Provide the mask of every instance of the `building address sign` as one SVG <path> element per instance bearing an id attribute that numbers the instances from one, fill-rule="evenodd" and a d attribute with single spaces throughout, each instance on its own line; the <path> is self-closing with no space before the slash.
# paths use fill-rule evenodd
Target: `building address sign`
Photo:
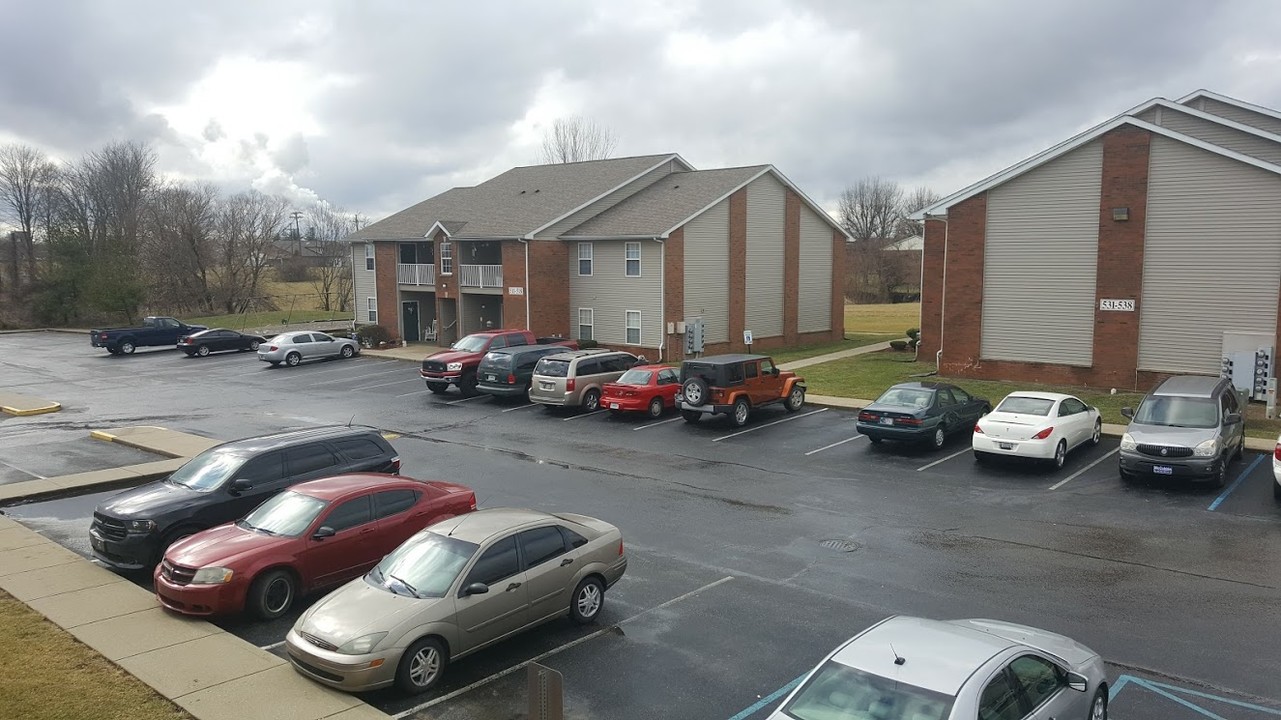
<path id="1" fill-rule="evenodd" d="M 1131 299 L 1100 299 L 1100 310 L 1107 311 L 1118 311 L 1133 312 L 1135 309 L 1135 300 Z"/>

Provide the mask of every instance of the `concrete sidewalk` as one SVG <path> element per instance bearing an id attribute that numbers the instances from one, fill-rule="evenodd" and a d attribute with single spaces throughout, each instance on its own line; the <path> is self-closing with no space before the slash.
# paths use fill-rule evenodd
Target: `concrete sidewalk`
<path id="1" fill-rule="evenodd" d="M 300 676 L 283 659 L 247 643 L 209 623 L 175 616 L 162 609 L 153 595 L 121 577 L 99 567 L 9 519 L 0 517 L 0 587 L 200 720 L 236 720 L 247 717 L 269 716 L 282 720 L 370 720 L 389 717 L 352 696 L 331 690 Z"/>
<path id="2" fill-rule="evenodd" d="M 61 409 L 61 403 L 26 395 L 5 391 L 0 391 L 0 412 L 15 416 L 28 416 L 55 412 Z"/>

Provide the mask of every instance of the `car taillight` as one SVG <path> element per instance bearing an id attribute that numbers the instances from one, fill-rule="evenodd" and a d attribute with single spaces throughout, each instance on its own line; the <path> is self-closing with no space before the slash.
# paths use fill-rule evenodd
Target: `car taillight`
<path id="1" fill-rule="evenodd" d="M 977 434 L 984 434 L 984 433 L 981 427 L 977 423 L 974 428 L 974 433 Z"/>
<path id="2" fill-rule="evenodd" d="M 1274 456 L 1277 460 L 1281 460 L 1281 442 L 1278 442 L 1274 452 Z"/>
<path id="3" fill-rule="evenodd" d="M 470 505 L 470 510 L 474 511 L 477 510 L 478 506 L 475 496 L 473 494 Z"/>
<path id="4" fill-rule="evenodd" d="M 1051 426 L 1037 433 L 1033 437 L 1033 439 L 1042 440 L 1047 439 L 1052 433 L 1054 429 L 1053 426 Z"/>
<path id="5" fill-rule="evenodd" d="M 624 554 L 624 544 L 622 539 L 621 538 L 619 543 L 618 550 L 618 555 L 621 556 Z"/>
<path id="6" fill-rule="evenodd" d="M 875 414 L 868 412 L 864 411 L 859 413 L 858 419 L 862 421 L 874 421 L 878 418 Z"/>
<path id="7" fill-rule="evenodd" d="M 575 378 L 567 378 L 565 387 L 567 392 L 575 390 Z"/>
<path id="8" fill-rule="evenodd" d="M 514 374 L 509 374 L 507 378 L 507 384 L 511 385 L 516 383 L 516 378 Z"/>
<path id="9" fill-rule="evenodd" d="M 398 474 L 401 468 L 401 460 L 399 456 L 392 457 L 391 463 L 392 472 Z"/>
<path id="10" fill-rule="evenodd" d="M 272 346 L 269 346 L 268 350 L 272 352 L 280 350 L 279 349 L 279 347 L 275 345 L 270 345 Z"/>
<path id="11" fill-rule="evenodd" d="M 894 423 L 900 425 L 917 426 L 921 426 L 923 421 L 920 419 L 913 417 L 903 417 L 901 418 L 895 418 Z"/>
<path id="12" fill-rule="evenodd" d="M 104 332 L 99 335 L 101 340 L 105 340 L 108 338 L 108 334 Z"/>

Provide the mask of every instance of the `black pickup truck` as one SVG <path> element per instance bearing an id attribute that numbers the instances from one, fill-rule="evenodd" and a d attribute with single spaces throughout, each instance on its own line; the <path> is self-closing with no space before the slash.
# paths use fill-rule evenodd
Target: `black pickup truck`
<path id="1" fill-rule="evenodd" d="M 120 328 L 96 329 L 90 330 L 92 347 L 104 347 L 113 355 L 121 354 L 125 355 L 132 354 L 137 347 L 156 346 L 164 346 L 175 347 L 180 337 L 208 329 L 201 325 L 188 325 L 172 317 L 151 316 L 144 318 L 141 326 Z"/>

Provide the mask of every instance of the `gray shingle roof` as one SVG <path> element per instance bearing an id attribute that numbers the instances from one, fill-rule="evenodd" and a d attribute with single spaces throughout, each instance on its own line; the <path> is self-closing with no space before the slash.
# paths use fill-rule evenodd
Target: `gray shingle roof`
<path id="1" fill-rule="evenodd" d="M 673 173 L 657 181 L 616 206 L 567 231 L 566 237 L 656 236 L 663 234 L 723 196 L 739 187 L 769 167 L 765 165 Z"/>
<path id="2" fill-rule="evenodd" d="M 676 154 L 664 154 L 581 162 L 517 167 L 479 185 L 468 188 L 455 188 L 370 225 L 349 237 L 350 241 L 422 238 L 434 223 L 440 221 L 453 234 L 469 237 L 510 237 L 523 236 L 654 167 Z"/>

